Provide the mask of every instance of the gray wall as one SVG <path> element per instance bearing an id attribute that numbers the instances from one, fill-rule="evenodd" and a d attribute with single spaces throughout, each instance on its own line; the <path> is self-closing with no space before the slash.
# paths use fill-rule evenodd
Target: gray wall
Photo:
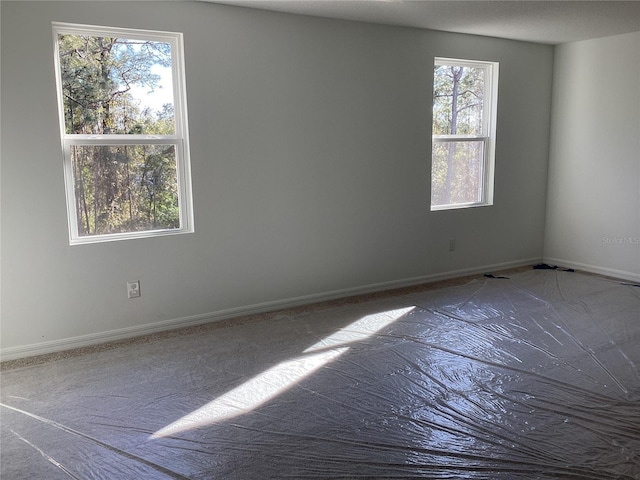
<path id="1" fill-rule="evenodd" d="M 553 47 L 487 38 L 262 12 L 204 3 L 140 2 L 2 2 L 2 342 L 5 358 L 47 351 L 236 314 L 542 260 L 553 56 Z M 196 234 L 69 247 L 53 66 L 52 21 L 176 31 L 184 31 Z M 432 66 L 434 56 L 500 61 L 495 206 L 454 211 L 430 212 L 430 139 Z M 142 298 L 126 299 L 126 280 L 141 280 Z M 457 251 L 448 252 L 449 238 L 457 239 Z"/>
<path id="2" fill-rule="evenodd" d="M 544 256 L 547 261 L 640 281 L 640 32 L 562 45 L 557 48 L 555 59 L 552 128 L 550 156 L 549 188 Z"/>

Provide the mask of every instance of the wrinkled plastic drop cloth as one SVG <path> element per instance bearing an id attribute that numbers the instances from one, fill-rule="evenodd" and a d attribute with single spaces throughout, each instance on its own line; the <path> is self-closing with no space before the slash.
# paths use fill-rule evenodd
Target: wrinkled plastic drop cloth
<path id="1" fill-rule="evenodd" d="M 509 275 L 509 279 L 487 278 L 459 286 L 283 314 L 265 321 L 235 325 L 3 372 L 1 379 L 1 479 L 304 479 L 308 478 L 551 479 L 640 479 L 640 288 L 612 280 L 562 271 L 538 270 Z"/>

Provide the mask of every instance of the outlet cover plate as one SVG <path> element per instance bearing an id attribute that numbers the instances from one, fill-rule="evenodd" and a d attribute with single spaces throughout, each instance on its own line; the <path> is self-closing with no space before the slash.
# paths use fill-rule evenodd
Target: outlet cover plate
<path id="1" fill-rule="evenodd" d="M 127 291 L 128 297 L 129 299 L 133 298 L 137 298 L 141 296 L 140 289 L 140 282 L 138 281 L 130 281 L 128 282 L 127 283 Z"/>

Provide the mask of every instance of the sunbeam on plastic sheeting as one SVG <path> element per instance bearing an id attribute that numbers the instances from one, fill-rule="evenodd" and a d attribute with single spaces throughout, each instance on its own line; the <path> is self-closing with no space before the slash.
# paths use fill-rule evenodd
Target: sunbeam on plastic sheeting
<path id="1" fill-rule="evenodd" d="M 361 341 L 373 335 L 411 311 L 416 307 L 410 307 L 382 312 L 366 316 L 358 320 L 330 335 L 324 338 L 304 351 L 305 353 L 317 351 L 342 345 L 346 345 Z"/>
<path id="2" fill-rule="evenodd" d="M 154 433 L 150 438 L 155 439 L 175 435 L 185 431 L 200 428 L 247 413 L 264 404 L 344 353 L 349 349 L 348 345 L 365 339 L 381 330 L 415 308 L 409 307 L 366 316 L 321 340 L 304 351 L 302 356 L 282 362 L 267 370 L 207 404 Z"/>

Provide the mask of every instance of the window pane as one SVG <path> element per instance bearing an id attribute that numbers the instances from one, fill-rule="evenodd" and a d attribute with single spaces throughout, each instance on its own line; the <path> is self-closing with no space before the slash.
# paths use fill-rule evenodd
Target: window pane
<path id="1" fill-rule="evenodd" d="M 175 133 L 171 44 L 156 41 L 84 35 L 60 34 L 58 38 L 66 134 L 150 134 L 163 135 Z"/>
<path id="2" fill-rule="evenodd" d="M 82 236 L 180 228 L 175 145 L 121 145 L 117 146 L 71 145 L 71 151 L 77 216 L 78 234 Z"/>
<path id="3" fill-rule="evenodd" d="M 480 67 L 476 67 L 441 65 L 435 65 L 434 73 L 433 135 L 483 135 L 483 116 L 485 69 Z"/>
<path id="4" fill-rule="evenodd" d="M 432 185 L 431 202 L 432 206 L 436 206 L 477 203 L 482 201 L 482 190 L 484 145 L 484 141 L 473 141 L 453 142 L 434 142 L 432 153 Z"/>

